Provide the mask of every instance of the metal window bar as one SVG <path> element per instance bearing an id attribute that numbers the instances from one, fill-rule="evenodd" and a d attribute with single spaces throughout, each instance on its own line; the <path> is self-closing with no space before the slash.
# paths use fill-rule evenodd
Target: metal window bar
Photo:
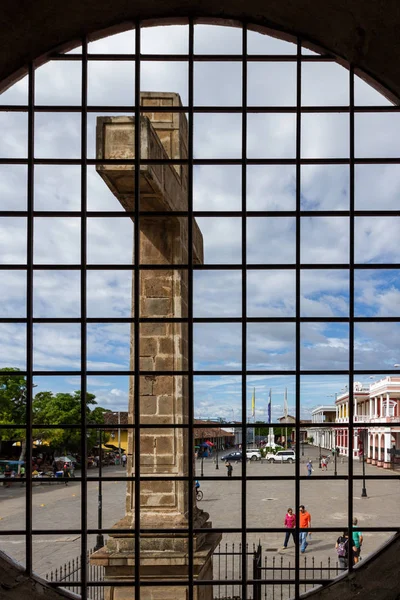
<path id="1" fill-rule="evenodd" d="M 134 592 L 136 598 L 140 599 L 141 547 L 140 528 L 140 475 L 141 471 L 140 462 L 140 365 L 139 359 L 140 355 L 139 318 L 140 311 L 139 307 L 140 297 L 140 221 L 140 174 L 141 156 L 140 133 L 140 114 L 141 64 L 140 59 L 141 39 L 140 35 L 141 29 L 141 22 L 137 20 L 135 26 L 135 50 L 136 58 L 134 66 L 135 88 L 135 122 L 134 145 L 135 149 L 134 174 L 135 203 L 134 242 L 134 291 L 133 295 L 134 309 L 134 433 L 134 445 L 135 449 L 134 462 L 135 475 L 139 479 L 135 480 L 134 487 L 135 508 L 134 512 L 135 526 L 134 530 L 135 538 Z"/>
<path id="2" fill-rule="evenodd" d="M 300 416 L 300 379 L 302 375 L 320 375 L 321 371 L 300 369 L 301 344 L 300 324 L 319 320 L 300 317 L 300 269 L 318 269 L 316 264 L 301 264 L 300 249 L 300 222 L 302 216 L 347 216 L 350 223 L 350 249 L 349 264 L 324 265 L 324 269 L 348 269 L 350 278 L 349 316 L 342 318 L 324 318 L 323 321 L 349 323 L 349 370 L 331 370 L 328 374 L 349 375 L 349 422 L 345 424 L 348 431 L 349 455 L 352 457 L 354 424 L 353 397 L 354 375 L 379 373 L 383 370 L 354 369 L 354 324 L 358 322 L 399 322 L 396 318 L 355 317 L 354 312 L 354 269 L 373 269 L 400 268 L 398 263 L 366 265 L 354 262 L 354 225 L 356 216 L 393 216 L 393 211 L 356 211 L 354 204 L 354 169 L 356 164 L 400 164 L 400 158 L 355 158 L 354 153 L 354 117 L 356 113 L 398 112 L 400 107 L 354 106 L 354 67 L 349 68 L 350 93 L 349 106 L 305 107 L 301 106 L 301 67 L 304 62 L 327 62 L 335 60 L 332 56 L 305 56 L 301 53 L 302 41 L 298 39 L 296 55 L 290 56 L 252 56 L 247 54 L 247 27 L 243 25 L 242 54 L 222 56 L 196 55 L 193 50 L 195 20 L 189 23 L 189 54 L 184 56 L 140 55 L 140 22 L 136 23 L 136 50 L 134 55 L 90 55 L 87 51 L 87 39 L 82 39 L 82 55 L 53 54 L 51 59 L 63 61 L 82 61 L 82 106 L 35 106 L 35 64 L 29 66 L 28 106 L 0 105 L 0 111 L 28 112 L 28 149 L 26 159 L 0 158 L 0 164 L 27 164 L 27 211 L 0 211 L 0 217 L 15 216 L 27 218 L 27 263 L 0 265 L 0 270 L 20 269 L 27 272 L 27 318 L 1 318 L 0 323 L 25 323 L 27 327 L 26 370 L 21 372 L 27 379 L 27 403 L 25 428 L 27 444 L 26 461 L 30 463 L 32 452 L 32 385 L 34 376 L 80 374 L 82 396 L 86 396 L 87 376 L 128 374 L 135 377 L 135 423 L 132 427 L 136 440 L 140 440 L 140 431 L 146 427 L 140 424 L 139 399 L 139 374 L 166 375 L 183 374 L 189 376 L 189 397 L 193 400 L 193 377 L 199 375 L 240 375 L 242 379 L 242 435 L 253 425 L 246 422 L 246 398 L 247 378 L 253 375 L 282 374 L 295 376 L 296 396 L 296 419 Z M 193 324 L 199 322 L 236 322 L 242 324 L 242 369 L 237 371 L 202 371 L 193 369 L 193 350 L 190 342 L 189 369 L 183 372 L 147 372 L 139 370 L 139 323 L 144 322 L 139 313 L 139 276 L 142 269 L 159 269 L 160 265 L 139 265 L 139 219 L 146 214 L 136 201 L 134 212 L 128 214 L 87 211 L 86 200 L 87 166 L 107 162 L 87 158 L 87 113 L 92 112 L 114 113 L 133 111 L 137 121 L 146 108 L 140 106 L 140 62 L 156 60 L 186 60 L 189 66 L 189 102 L 187 107 L 172 108 L 171 112 L 187 112 L 189 117 L 189 155 L 187 160 L 162 161 L 189 166 L 188 211 L 181 214 L 189 217 L 189 263 L 178 267 L 188 271 L 189 295 L 188 319 L 181 319 L 189 324 L 189 340 L 193 342 Z M 249 318 L 246 312 L 246 276 L 248 269 L 296 269 L 296 316 L 282 320 L 296 323 L 296 368 L 292 371 L 260 371 L 247 369 L 247 323 L 266 322 L 279 322 L 279 318 Z M 268 216 L 294 216 L 296 220 L 296 263 L 292 265 L 253 265 L 246 262 L 246 220 L 248 216 Z M 242 263 L 237 265 L 194 265 L 192 253 L 192 216 L 239 216 L 242 220 Z M 214 269 L 239 270 L 242 274 L 242 317 L 235 319 L 200 319 L 193 316 L 193 271 Z M 86 313 L 86 271 L 101 269 L 129 270 L 134 272 L 134 299 L 135 313 L 131 319 L 90 319 Z M 133 371 L 95 371 L 87 369 L 86 325 L 93 322 L 133 322 L 135 326 L 135 362 Z M 41 319 L 33 317 L 33 272 L 37 270 L 79 270 L 81 275 L 81 317 L 77 319 Z M 341 164 L 350 166 L 350 206 L 348 211 L 302 211 L 300 203 L 300 167 L 306 164 Z M 133 265 L 88 265 L 86 255 L 87 219 L 93 216 L 135 218 L 135 260 Z M 296 166 L 296 210 L 287 212 L 247 211 L 246 200 L 247 165 L 264 165 L 287 164 Z M 81 367 L 79 371 L 34 371 L 33 366 L 33 323 L 77 323 L 81 324 Z M 34 218 L 38 216 L 60 217 L 80 216 L 81 220 L 81 262 L 76 265 L 35 265 L 33 252 Z M 229 212 L 193 211 L 193 165 L 240 165 L 242 169 L 242 210 Z M 268 107 L 247 107 L 247 63 L 256 61 L 295 62 L 297 71 L 297 98 L 295 107 L 276 108 Z M 248 113 L 296 113 L 296 156 L 292 159 L 248 159 L 246 154 L 247 118 Z M 195 113 L 236 112 L 242 114 L 242 151 L 240 159 L 194 159 L 193 154 L 193 118 Z M 195 61 L 241 61 L 243 70 L 241 107 L 195 107 L 193 101 L 193 70 Z M 317 113 L 348 112 L 350 121 L 349 139 L 350 151 L 349 158 L 305 159 L 301 157 L 301 114 Z M 81 210 L 77 212 L 54 213 L 34 210 L 34 169 L 36 165 L 58 165 L 81 165 Z M 87 106 L 87 62 L 106 59 L 132 61 L 136 86 L 134 106 L 110 107 Z M 81 157 L 77 159 L 37 159 L 34 155 L 34 117 L 39 112 L 60 112 L 67 111 L 81 113 Z M 241 528 L 223 530 L 241 532 L 242 541 L 239 553 L 241 557 L 242 598 L 246 597 L 248 577 L 246 562 L 248 532 L 274 531 L 270 528 L 248 528 L 246 518 L 246 501 L 247 481 L 266 478 L 247 475 L 245 462 L 241 482 L 242 489 Z M 137 443 L 135 455 L 135 476 L 130 478 L 107 478 L 108 481 L 133 480 L 135 485 L 135 553 L 140 558 L 140 482 L 147 479 L 140 476 L 140 452 Z M 41 532 L 32 528 L 32 478 L 26 477 L 26 571 L 32 573 L 32 536 Z M 100 531 L 87 528 L 87 473 L 85 465 L 78 481 L 82 482 L 81 509 L 81 561 L 87 554 L 87 534 Z M 353 461 L 349 460 L 348 475 L 336 477 L 348 481 L 348 520 L 350 532 L 352 527 L 354 482 L 362 478 L 353 474 Z M 139 194 L 139 165 L 157 162 L 142 160 L 140 156 L 139 128 L 135 130 L 135 160 L 125 162 L 135 166 L 135 189 Z M 193 507 L 190 507 L 189 532 L 189 597 L 193 597 Z M 82 455 L 86 456 L 86 434 L 93 426 L 86 424 L 86 414 L 82 403 L 81 424 L 75 426 L 82 431 Z M 300 592 L 301 570 L 297 551 L 294 566 L 287 568 L 295 574 L 294 590 L 296 598 Z M 192 440 L 194 411 L 192 401 L 189 410 L 189 457 L 193 456 Z M 296 463 L 295 480 L 296 505 L 299 505 L 301 476 L 299 459 Z M 84 567 L 79 578 L 83 599 L 90 593 L 86 571 Z M 135 594 L 140 594 L 140 559 L 135 562 Z M 399 479 L 398 475 L 391 476 L 367 475 L 367 479 Z M 188 476 L 184 478 L 191 487 L 194 476 L 191 459 Z M 390 531 L 394 528 L 362 528 L 366 531 Z M 298 436 L 301 424 L 297 421 L 293 426 Z M 273 476 L 268 479 L 284 480 L 294 478 Z M 399 373 L 394 369 L 387 369 L 388 374 Z M 325 569 L 320 565 L 320 580 Z M 335 531 L 334 527 L 320 530 Z M 281 562 L 281 579 L 284 570 Z M 11 533 L 5 530 L 1 536 Z"/>

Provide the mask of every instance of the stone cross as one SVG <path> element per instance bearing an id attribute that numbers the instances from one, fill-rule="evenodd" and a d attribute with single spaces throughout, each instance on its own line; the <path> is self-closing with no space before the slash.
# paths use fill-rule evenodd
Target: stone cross
<path id="1" fill-rule="evenodd" d="M 177 317 L 187 317 L 188 299 L 187 291 L 188 273 L 179 267 L 188 263 L 188 217 L 174 215 L 174 211 L 186 211 L 188 207 L 188 165 L 147 164 L 140 166 L 140 210 L 172 213 L 164 216 L 140 216 L 139 264 L 173 265 L 174 268 L 140 270 L 139 316 L 154 319 Z M 189 401 L 187 375 L 147 375 L 139 378 L 140 423 L 155 425 L 140 431 L 140 468 L 142 476 L 188 476 L 188 429 L 156 427 L 161 424 L 187 424 Z M 185 481 L 159 481 L 141 481 L 140 488 L 140 528 L 172 529 L 188 527 L 189 502 L 193 504 L 194 528 L 204 528 L 204 532 L 194 536 L 195 578 L 212 579 L 212 554 L 222 536 L 209 533 L 208 514 L 196 507 L 193 483 Z M 116 164 L 97 165 L 97 172 L 127 211 L 134 211 L 136 203 L 134 166 L 118 164 L 118 160 L 134 158 L 136 118 L 124 117 L 99 117 L 97 121 L 97 159 L 115 159 Z M 183 112 L 168 112 L 168 107 L 181 106 L 179 94 L 144 92 L 141 96 L 141 106 L 165 107 L 165 111 L 144 112 L 140 119 L 140 156 L 142 160 L 187 159 L 187 120 Z M 186 323 L 153 322 L 140 323 L 139 344 L 141 371 L 182 371 L 188 368 L 188 331 Z M 141 578 L 160 579 L 165 575 L 181 578 L 188 575 L 188 534 L 166 532 L 162 534 L 141 534 Z M 104 565 L 110 584 L 107 593 L 114 600 L 132 596 L 133 589 L 112 587 L 112 578 L 134 579 L 134 534 L 116 534 L 111 535 L 105 547 L 91 556 L 92 562 Z M 152 600 L 185 597 L 185 587 L 178 586 L 165 588 L 143 588 L 141 594 Z M 135 483 L 127 482 L 126 515 L 116 524 L 115 528 L 134 528 Z M 197 224 L 193 221 L 193 263 L 203 263 L 203 239 Z M 134 474 L 135 430 L 130 430 L 128 437 L 128 474 Z M 131 377 L 129 395 L 129 423 L 134 424 L 134 379 Z M 195 593 L 201 599 L 212 599 L 211 586 L 200 586 Z M 134 334 L 132 325 L 131 336 L 131 370 L 134 368 Z M 132 315 L 135 309 L 132 299 Z"/>

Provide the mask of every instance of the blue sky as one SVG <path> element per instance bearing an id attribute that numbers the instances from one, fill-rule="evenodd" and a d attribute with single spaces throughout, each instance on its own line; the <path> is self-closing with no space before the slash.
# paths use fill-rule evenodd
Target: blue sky
<path id="1" fill-rule="evenodd" d="M 347 269 L 326 269 L 327 263 L 349 264 L 349 221 L 348 217 L 305 216 L 301 217 L 301 262 L 318 265 L 318 271 L 301 270 L 300 314 L 304 317 L 345 317 L 349 315 L 349 278 Z M 373 270 L 375 264 L 400 262 L 399 216 L 372 218 L 363 215 L 355 220 L 355 260 L 372 266 L 355 272 L 355 316 L 400 316 L 400 274 L 397 269 Z M 313 405 L 324 404 L 347 383 L 343 379 L 329 375 L 329 370 L 348 368 L 348 328 L 347 324 L 305 323 L 301 325 L 301 368 L 321 370 L 321 375 L 301 381 L 301 416 L 307 418 Z M 91 165 L 87 173 L 88 210 L 121 211 L 121 219 L 89 218 L 87 240 L 89 264 L 132 264 L 133 223 Z M 247 276 L 247 316 L 252 317 L 294 317 L 296 313 L 294 269 L 249 270 Z M 274 217 L 265 215 L 247 221 L 247 262 L 253 264 L 293 264 L 296 258 L 294 217 Z M 240 317 L 242 313 L 241 271 L 222 270 L 194 272 L 194 317 Z M 295 365 L 295 326 L 291 323 L 257 323 L 248 325 L 247 368 L 261 370 L 273 369 L 291 370 Z M 247 210 L 294 210 L 296 193 L 295 167 L 290 165 L 251 165 L 247 171 Z M 303 210 L 345 210 L 349 208 L 349 168 L 345 165 L 302 165 L 301 170 L 301 205 Z M 196 370 L 241 369 L 241 324 L 196 324 L 194 328 L 194 361 Z M 80 317 L 80 280 L 74 270 L 34 271 L 34 317 Z M 34 327 L 34 368 L 42 370 L 78 370 L 80 365 L 80 325 L 41 324 Z M 194 153 L 197 158 L 232 158 L 241 156 L 241 116 L 230 113 L 201 113 L 194 116 Z M 241 167 L 201 165 L 194 168 L 194 210 L 241 210 Z M 303 114 L 301 157 L 349 157 L 349 118 L 346 112 Z M 295 114 L 249 114 L 247 156 L 267 159 L 295 157 Z M 35 219 L 34 261 L 38 264 L 77 264 L 80 259 L 80 219 L 42 218 Z M 89 318 L 129 317 L 131 308 L 131 271 L 104 270 L 87 272 L 87 311 Z M 296 100 L 295 63 L 257 62 L 248 64 L 248 105 L 291 106 Z M 239 106 L 241 102 L 241 63 L 198 62 L 194 71 L 194 102 L 199 106 Z M 80 167 L 68 165 L 56 166 L 40 165 L 35 168 L 35 207 L 38 211 L 80 210 Z M 397 210 L 400 192 L 400 165 L 357 165 L 355 169 L 355 207 L 361 210 Z M 68 112 L 36 114 L 35 155 L 46 158 L 72 158 L 80 156 L 80 115 Z M 89 63 L 88 102 L 94 105 L 126 105 L 134 102 L 134 63 L 104 61 Z M 362 369 L 388 369 L 400 361 L 398 324 L 360 324 L 355 327 L 355 367 Z M 355 157 L 392 157 L 400 154 L 400 114 L 363 114 L 355 116 Z M 347 105 L 349 95 L 348 72 L 335 63 L 304 63 L 302 74 L 302 101 L 305 106 Z M 241 380 L 235 375 L 224 377 L 195 377 L 195 416 L 241 419 Z M 88 329 L 88 369 L 126 370 L 129 366 L 130 325 L 89 324 Z M 80 101 L 81 63 L 64 61 L 47 63 L 36 70 L 36 103 L 77 105 Z M 240 264 L 242 255 L 241 218 L 217 216 L 197 219 L 204 238 L 205 264 Z M 185 62 L 154 62 L 142 63 L 141 89 L 178 92 L 185 103 L 187 99 L 188 70 Z M 257 417 L 264 418 L 270 387 L 273 395 L 273 418 L 281 416 L 285 386 L 288 390 L 289 412 L 294 413 L 294 379 L 290 376 L 270 377 L 249 378 L 246 396 L 250 407 L 253 385 L 256 389 Z M 241 32 L 237 29 L 200 25 L 195 27 L 195 53 L 241 53 Z M 27 114 L 0 113 L 0 157 L 27 157 Z M 0 263 L 26 263 L 26 218 L 0 218 Z M 27 205 L 26 166 L 0 166 L 0 210 L 25 210 Z M 188 27 L 159 27 L 142 30 L 142 51 L 182 54 L 188 50 Z M 26 313 L 26 275 L 20 270 L 4 272 L 0 295 L 0 317 L 24 317 Z M 99 403 L 114 410 L 126 410 L 128 402 L 128 377 L 89 377 L 88 389 L 97 395 Z M 25 326 L 14 324 L 1 324 L 0 366 L 25 367 Z M 248 53 L 296 54 L 293 44 L 249 31 Z M 134 52 L 134 32 L 127 32 L 89 44 L 89 52 Z M 388 105 L 388 101 L 357 77 L 355 83 L 355 105 Z M 38 378 L 38 389 L 74 391 L 80 386 L 79 377 Z M 27 103 L 26 77 L 0 96 L 0 103 Z M 88 114 L 88 157 L 95 157 L 95 131 L 97 114 Z"/>

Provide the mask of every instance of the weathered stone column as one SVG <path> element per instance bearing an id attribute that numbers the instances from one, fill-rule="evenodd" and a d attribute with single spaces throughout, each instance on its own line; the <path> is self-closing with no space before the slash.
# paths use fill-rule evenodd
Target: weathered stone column
<path id="1" fill-rule="evenodd" d="M 188 262 L 188 218 L 175 216 L 174 211 L 187 211 L 187 165 L 154 165 L 140 166 L 140 209 L 148 211 L 169 211 L 169 216 L 140 217 L 140 264 L 177 265 L 174 269 L 140 271 L 140 317 L 154 318 L 187 317 L 187 271 L 178 267 Z M 187 424 L 189 402 L 187 377 L 180 375 L 148 375 L 140 377 L 139 393 L 141 424 L 155 425 L 140 432 L 140 466 L 142 476 L 188 476 L 188 429 L 156 428 L 161 424 Z M 194 528 L 203 528 L 205 532 L 194 536 L 194 574 L 196 579 L 212 579 L 212 554 L 222 536 L 209 533 L 209 515 L 196 507 L 193 486 L 189 481 L 141 481 L 140 490 L 140 527 L 169 530 L 187 528 L 189 504 L 194 504 Z M 167 112 L 169 106 L 180 106 L 179 95 L 172 93 L 142 93 L 142 106 L 166 106 L 166 112 L 144 113 L 140 120 L 141 159 L 187 158 L 187 122 L 184 114 Z M 187 323 L 140 323 L 140 371 L 182 371 L 188 368 Z M 188 579 L 188 533 L 165 533 L 141 535 L 140 571 L 142 580 Z M 133 597 L 133 588 L 112 587 L 113 578 L 134 580 L 134 534 L 116 534 L 110 536 L 106 546 L 92 555 L 91 561 L 105 566 L 105 575 L 110 584 L 106 596 L 107 600 L 117 600 Z M 134 158 L 135 119 L 131 117 L 100 117 L 97 124 L 97 158 L 128 159 Z M 96 170 L 127 211 L 133 211 L 135 206 L 134 169 L 131 165 L 99 165 Z M 142 587 L 141 594 L 145 599 L 186 598 L 185 586 L 161 587 Z M 127 482 L 126 514 L 114 527 L 134 529 L 135 483 Z M 195 262 L 203 262 L 202 234 L 194 221 L 193 228 L 193 256 Z M 128 439 L 128 474 L 134 474 L 135 434 L 131 429 Z M 212 586 L 199 586 L 194 593 L 202 600 L 212 600 Z M 129 423 L 134 424 L 134 381 L 132 377 L 129 395 Z M 133 371 L 134 347 L 134 331 L 132 326 L 131 361 Z"/>

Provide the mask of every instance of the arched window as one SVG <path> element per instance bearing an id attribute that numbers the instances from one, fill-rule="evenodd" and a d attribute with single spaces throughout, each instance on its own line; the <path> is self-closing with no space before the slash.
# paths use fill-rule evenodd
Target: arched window
<path id="1" fill-rule="evenodd" d="M 371 463 L 378 459 L 378 435 L 361 411 L 355 424 L 354 392 L 367 391 L 396 364 L 398 320 L 398 192 L 399 186 L 398 109 L 366 84 L 353 65 L 340 66 L 333 55 L 298 38 L 235 22 L 234 27 L 191 21 L 182 25 L 137 26 L 105 39 L 86 39 L 71 52 L 52 51 L 45 63 L 30 64 L 28 75 L 0 95 L 0 267 L 3 278 L 0 323 L 0 469 L 5 472 L 4 504 L 8 517 L 0 521 L 1 548 L 58 586 L 77 589 L 86 599 L 127 588 L 154 597 L 259 598 L 278 593 L 285 599 L 332 580 L 339 573 L 335 543 L 341 531 L 352 525 L 363 478 L 373 490 L 380 485 L 378 466 L 366 466 L 354 434 L 362 426 L 369 427 Z M 285 511 L 290 504 L 296 514 L 303 503 L 313 518 L 295 522 L 295 540 L 300 534 L 303 543 L 287 547 Z M 339 401 L 338 421 L 315 420 L 311 428 L 322 430 L 304 442 L 314 408 Z M 359 526 L 365 531 L 381 526 L 378 513 Z M 368 554 L 382 541 L 370 539 Z M 389 473 L 384 489 L 397 484 Z M 317 561 L 318 571 L 309 572 L 311 558 Z"/>

